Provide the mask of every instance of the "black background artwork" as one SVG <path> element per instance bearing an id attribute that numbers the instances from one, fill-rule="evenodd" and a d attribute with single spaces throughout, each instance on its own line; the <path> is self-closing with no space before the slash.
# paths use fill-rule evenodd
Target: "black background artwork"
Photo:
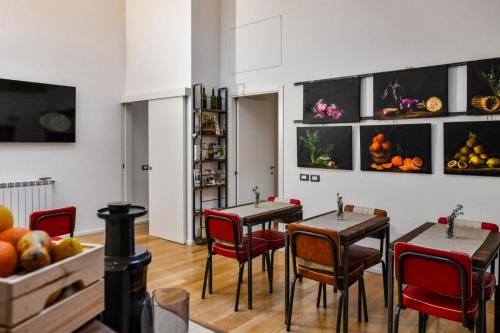
<path id="1" fill-rule="evenodd" d="M 333 127 L 297 127 L 297 153 L 298 167 L 337 169 L 352 170 L 352 130 L 351 126 L 337 126 Z"/>
<path id="2" fill-rule="evenodd" d="M 350 78 L 348 79 L 341 79 L 321 82 L 305 83 L 303 89 L 303 124 L 333 123 L 360 122 L 360 78 Z M 321 104 L 320 100 L 323 100 Z"/>
<path id="3" fill-rule="evenodd" d="M 448 113 L 448 70 L 446 65 L 436 66 L 380 73 L 373 76 L 373 99 L 374 105 L 373 118 L 377 120 L 400 119 L 409 119 L 427 117 L 433 117 L 446 116 Z"/>
<path id="4" fill-rule="evenodd" d="M 468 103 L 467 112 L 470 115 L 487 115 L 500 113 L 500 58 L 496 58 L 494 59 L 482 60 L 470 62 L 467 65 L 467 99 Z"/>
<path id="5" fill-rule="evenodd" d="M 449 174 L 471 175 L 488 176 L 500 176 L 500 121 L 480 121 L 478 122 L 460 122 L 444 123 L 444 173 Z"/>
<path id="6" fill-rule="evenodd" d="M 408 125 L 388 125 L 360 126 L 360 140 L 361 170 L 368 171 L 395 172 L 420 173 L 432 174 L 431 147 L 431 124 L 410 124 Z"/>

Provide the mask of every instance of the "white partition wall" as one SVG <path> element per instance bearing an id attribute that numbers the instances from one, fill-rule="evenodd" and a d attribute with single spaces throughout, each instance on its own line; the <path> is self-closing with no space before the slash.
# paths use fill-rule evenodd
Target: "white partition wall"
<path id="1" fill-rule="evenodd" d="M 185 125 L 186 106 L 185 97 L 180 96 L 164 99 L 152 100 L 148 102 L 149 124 L 149 162 L 151 169 L 149 175 L 149 233 L 153 236 L 180 243 L 185 243 L 186 231 L 186 192 L 185 188 L 186 176 L 186 154 Z"/>

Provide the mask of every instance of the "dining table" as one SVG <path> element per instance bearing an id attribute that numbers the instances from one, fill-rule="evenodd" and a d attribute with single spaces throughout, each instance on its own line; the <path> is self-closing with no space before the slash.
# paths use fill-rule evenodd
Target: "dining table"
<path id="1" fill-rule="evenodd" d="M 344 263 L 344 276 L 348 276 L 349 262 L 349 246 L 366 238 L 377 235 L 381 232 L 385 232 L 385 249 L 389 247 L 390 231 L 390 219 L 386 217 L 348 212 L 344 212 L 342 218 L 338 219 L 336 210 L 334 210 L 305 219 L 299 222 L 304 225 L 319 228 L 323 228 L 337 231 L 339 235 L 340 243 L 344 250 L 342 260 Z M 285 298 L 285 324 L 286 322 L 290 303 L 288 291 L 290 287 L 290 262 L 289 235 L 287 234 L 285 245 L 285 288 L 286 293 Z M 344 295 L 343 330 L 344 333 L 348 333 L 348 308 L 349 296 L 348 279 L 344 279 L 343 284 Z"/>
<path id="2" fill-rule="evenodd" d="M 271 201 L 263 201 L 257 204 L 253 203 L 243 204 L 222 209 L 219 211 L 226 213 L 230 213 L 238 215 L 242 227 L 247 229 L 248 241 L 247 240 L 248 253 L 252 253 L 252 228 L 276 220 L 285 224 L 301 220 L 303 215 L 302 206 L 295 204 Z M 248 276 L 248 309 L 252 309 L 253 305 L 252 298 L 253 294 L 252 269 L 252 260 L 248 260 L 248 266 L 247 270 Z M 285 288 L 285 293 L 287 296 L 290 288 Z"/>
<path id="3" fill-rule="evenodd" d="M 394 300 L 393 296 L 394 292 L 394 245 L 399 242 L 410 243 L 416 245 L 443 250 L 461 252 L 471 255 L 472 265 L 472 270 L 478 272 L 479 276 L 479 303 L 477 327 L 477 332 L 483 333 L 486 332 L 486 312 L 484 286 L 485 281 L 484 276 L 488 269 L 499 253 L 500 247 L 500 233 L 495 231 L 483 231 L 478 234 L 477 229 L 463 226 L 455 226 L 456 237 L 451 239 L 447 238 L 446 231 L 446 225 L 439 224 L 431 222 L 426 222 L 395 240 L 390 244 L 388 254 L 388 316 L 387 329 L 388 333 L 392 333 L 394 326 Z M 494 320 L 495 332 L 499 332 L 500 329 L 498 319 L 500 312 L 499 304 L 496 301 L 500 295 L 498 284 L 495 291 L 495 313 Z"/>

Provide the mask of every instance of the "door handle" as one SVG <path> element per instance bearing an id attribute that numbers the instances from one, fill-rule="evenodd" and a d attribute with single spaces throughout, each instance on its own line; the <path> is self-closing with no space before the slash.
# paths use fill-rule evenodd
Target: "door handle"
<path id="1" fill-rule="evenodd" d="M 270 166 L 269 168 L 270 170 L 274 170 L 276 168 L 274 166 Z"/>

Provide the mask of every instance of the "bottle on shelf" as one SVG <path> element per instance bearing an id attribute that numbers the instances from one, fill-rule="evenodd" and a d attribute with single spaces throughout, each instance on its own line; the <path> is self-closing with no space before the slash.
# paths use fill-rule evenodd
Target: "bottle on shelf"
<path id="1" fill-rule="evenodd" d="M 218 110 L 222 110 L 222 98 L 220 92 L 220 90 L 218 90 L 218 93 L 216 99 L 216 104 L 218 105 L 216 105 Z"/>
<path id="2" fill-rule="evenodd" d="M 212 94 L 210 98 L 210 103 L 211 103 L 210 105 L 211 109 L 216 109 L 217 107 L 217 99 L 215 95 L 214 88 L 212 88 Z"/>
<path id="3" fill-rule="evenodd" d="M 207 108 L 207 96 L 205 92 L 205 88 L 203 86 L 202 91 L 202 108 L 205 109 Z"/>

